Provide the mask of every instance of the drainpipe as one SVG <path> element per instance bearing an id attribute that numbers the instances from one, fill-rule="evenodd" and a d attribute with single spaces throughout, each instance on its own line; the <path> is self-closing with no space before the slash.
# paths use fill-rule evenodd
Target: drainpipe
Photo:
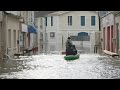
<path id="1" fill-rule="evenodd" d="M 45 24 L 45 54 L 46 52 L 46 47 L 47 49 L 46 44 L 46 17 L 44 17 L 45 21 L 44 26 Z"/>
<path id="2" fill-rule="evenodd" d="M 115 15 L 113 13 L 114 19 L 113 17 L 114 21 L 114 27 L 113 25 L 114 32 L 115 44 L 115 52 L 117 53 L 118 52 L 117 47 L 118 47 L 117 42 L 117 33 L 115 20 Z"/>
<path id="3" fill-rule="evenodd" d="M 101 52 L 102 47 L 101 34 L 101 19 L 99 14 L 98 12 L 99 24 L 99 34 L 100 32 L 99 37 L 99 52 Z"/>
<path id="4" fill-rule="evenodd" d="M 4 55 L 6 52 L 8 55 L 8 50 L 6 45 L 7 41 L 6 37 L 7 31 L 7 14 L 4 10 L 3 13 L 4 11 L 3 18 L 3 29 L 4 39 L 3 37 L 4 41 L 3 39 L 4 43 L 3 42 L 4 46 L 3 49 L 4 47 L 3 51 Z M 5 58 L 6 58 L 6 56 L 2 56 Z"/>

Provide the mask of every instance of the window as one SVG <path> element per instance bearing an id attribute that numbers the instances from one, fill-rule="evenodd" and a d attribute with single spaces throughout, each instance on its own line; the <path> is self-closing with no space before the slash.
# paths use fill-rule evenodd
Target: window
<path id="1" fill-rule="evenodd" d="M 53 26 L 53 17 L 51 15 L 51 26 Z"/>
<path id="2" fill-rule="evenodd" d="M 47 27 L 47 16 L 45 19 L 45 24 Z"/>
<path id="3" fill-rule="evenodd" d="M 17 43 L 16 38 L 16 30 L 14 30 L 13 33 L 14 37 L 13 35 L 14 45 L 15 48 L 16 46 L 16 41 Z"/>
<path id="4" fill-rule="evenodd" d="M 54 32 L 50 32 L 50 37 L 55 37 L 55 33 Z"/>
<path id="5" fill-rule="evenodd" d="M 81 16 L 81 26 L 85 26 L 85 16 Z"/>
<path id="6" fill-rule="evenodd" d="M 43 40 L 43 34 L 44 33 L 40 32 L 40 39 Z"/>
<path id="7" fill-rule="evenodd" d="M 31 17 L 31 24 L 33 22 Z"/>
<path id="8" fill-rule="evenodd" d="M 50 45 L 50 51 L 55 51 L 55 46 L 54 45 Z"/>
<path id="9" fill-rule="evenodd" d="M 91 26 L 95 26 L 95 16 L 91 16 Z"/>
<path id="10" fill-rule="evenodd" d="M 40 25 L 40 29 L 43 29 L 43 27 L 44 26 Z"/>
<path id="11" fill-rule="evenodd" d="M 40 29 L 43 29 L 43 20 L 44 19 L 40 18 Z"/>
<path id="12" fill-rule="evenodd" d="M 9 28 L 8 33 L 8 40 L 9 48 L 11 48 L 11 30 Z"/>
<path id="13" fill-rule="evenodd" d="M 68 16 L 68 25 L 71 26 L 72 24 L 72 16 Z"/>
<path id="14" fill-rule="evenodd" d="M 20 36 L 20 41 L 22 41 L 22 36 Z"/>

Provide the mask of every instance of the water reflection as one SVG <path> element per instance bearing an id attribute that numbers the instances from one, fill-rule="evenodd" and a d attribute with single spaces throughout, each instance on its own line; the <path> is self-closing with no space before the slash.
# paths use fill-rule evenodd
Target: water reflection
<path id="1" fill-rule="evenodd" d="M 107 56 L 96 54 L 82 54 L 80 55 L 80 59 L 73 61 L 69 62 L 64 60 L 64 55 L 56 54 L 50 54 L 48 55 L 42 54 L 40 55 L 36 55 L 28 57 L 22 57 L 18 60 L 10 60 L 0 61 L 0 78 L 3 79 L 10 79 L 8 78 L 17 79 L 109 79 L 120 78 L 120 60 L 116 58 L 112 58 Z"/>

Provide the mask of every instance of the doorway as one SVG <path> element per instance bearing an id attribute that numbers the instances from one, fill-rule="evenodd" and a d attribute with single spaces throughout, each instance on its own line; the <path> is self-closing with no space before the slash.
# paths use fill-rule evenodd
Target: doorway
<path id="1" fill-rule="evenodd" d="M 107 29 L 107 50 L 110 51 L 110 26 L 108 26 Z"/>

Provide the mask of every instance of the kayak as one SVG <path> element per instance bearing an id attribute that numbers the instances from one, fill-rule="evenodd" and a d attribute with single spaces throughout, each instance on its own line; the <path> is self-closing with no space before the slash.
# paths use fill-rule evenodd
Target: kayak
<path id="1" fill-rule="evenodd" d="M 79 59 L 79 54 L 75 55 L 72 55 L 64 56 L 64 59 L 67 60 L 74 60 Z"/>

